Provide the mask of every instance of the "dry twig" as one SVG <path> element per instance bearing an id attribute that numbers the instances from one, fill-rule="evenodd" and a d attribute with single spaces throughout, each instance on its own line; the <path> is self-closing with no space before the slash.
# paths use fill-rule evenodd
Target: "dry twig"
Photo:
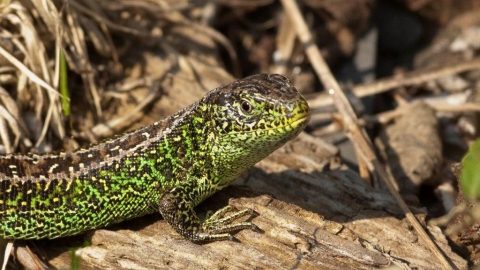
<path id="1" fill-rule="evenodd" d="M 455 65 L 426 70 L 421 70 L 409 72 L 403 74 L 377 80 L 373 82 L 359 85 L 353 87 L 352 92 L 354 94 L 359 98 L 371 95 L 382 93 L 394 88 L 402 87 L 403 86 L 416 85 L 435 80 L 446 76 L 480 68 L 480 58 L 475 59 L 467 62 L 463 62 Z M 322 93 L 309 101 L 309 105 L 314 108 L 324 106 L 331 105 L 334 103 L 332 95 Z"/>

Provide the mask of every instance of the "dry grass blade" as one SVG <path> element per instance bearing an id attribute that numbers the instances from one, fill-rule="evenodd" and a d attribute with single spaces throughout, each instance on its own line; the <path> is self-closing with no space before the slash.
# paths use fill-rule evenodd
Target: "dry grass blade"
<path id="1" fill-rule="evenodd" d="M 14 241 L 13 240 L 9 240 L 6 247 L 4 256 L 3 261 L 2 270 L 5 270 L 8 263 L 8 260 L 10 256 L 11 252 L 13 248 Z"/>
<path id="2" fill-rule="evenodd" d="M 4 108 L 0 106 L 0 115 L 2 115 L 2 117 L 0 117 L 0 137 L 2 140 L 4 148 L 6 153 L 11 153 L 13 152 L 13 148 L 12 148 L 8 132 L 8 129 L 2 114 L 5 113 L 5 108 Z"/>
<path id="3" fill-rule="evenodd" d="M 56 34 L 57 30 L 57 28 L 62 26 L 62 24 L 59 15 L 55 6 L 53 2 L 52 1 L 38 0 L 31 0 L 31 1 L 35 7 L 35 9 L 39 14 L 40 18 L 43 20 L 51 34 Z"/>
<path id="4" fill-rule="evenodd" d="M 18 141 L 23 137 L 23 145 L 30 147 L 32 145 L 28 138 L 24 137 L 24 135 L 28 130 L 26 125 L 23 119 L 22 119 L 20 110 L 16 102 L 4 88 L 0 86 L 0 99 L 3 105 L 2 107 L 5 107 L 6 114 L 0 113 L 1 116 L 6 119 L 15 136 L 15 141 L 12 148 L 16 148 L 18 145 Z"/>
<path id="5" fill-rule="evenodd" d="M 0 129 L 0 133 L 2 138 L 2 142 L 4 143 L 6 153 L 12 153 L 14 149 L 17 145 L 19 140 L 22 135 L 22 130 L 19 125 L 19 123 L 15 118 L 4 106 L 0 106 L 1 123 L 2 127 Z M 10 142 L 10 141 L 7 130 L 8 132 L 7 124 L 6 126 L 4 120 L 6 120 L 8 124 L 15 136 L 15 141 L 13 145 Z"/>
<path id="6" fill-rule="evenodd" d="M 67 23 L 68 27 L 66 27 L 66 42 L 71 45 L 72 52 L 66 55 L 66 57 L 69 67 L 73 69 L 80 74 L 84 83 L 84 88 L 92 94 L 93 101 L 96 111 L 98 117 L 103 115 L 100 103 L 100 97 L 94 78 L 94 70 L 89 58 L 84 30 L 80 27 L 79 16 L 81 15 L 67 7 L 66 10 Z M 73 7 L 74 1 L 70 1 Z"/>
<path id="7" fill-rule="evenodd" d="M 63 24 L 61 20 L 60 15 L 52 1 L 47 1 L 33 0 L 32 2 L 38 11 L 41 18 L 47 25 L 51 35 L 55 38 L 55 53 L 54 70 L 52 70 L 47 66 L 48 58 L 46 52 L 43 53 L 44 57 L 41 58 L 42 62 L 42 68 L 45 74 L 49 74 L 51 78 L 50 84 L 57 88 L 59 84 L 59 76 L 60 54 L 62 43 L 62 37 L 64 32 L 63 28 Z M 35 145 L 36 149 L 42 143 L 43 139 L 46 135 L 49 126 L 48 123 L 53 123 L 50 126 L 53 130 L 60 138 L 64 138 L 65 134 L 65 130 L 63 124 L 63 118 L 61 113 L 59 96 L 48 93 L 48 97 L 50 106 L 48 107 L 44 125 L 40 133 L 40 138 Z M 39 48 L 40 46 L 44 52 L 45 50 L 43 44 L 41 44 L 38 37 Z"/>
<path id="8" fill-rule="evenodd" d="M 19 10 L 18 15 L 21 20 L 21 33 L 25 44 L 26 52 L 25 56 L 29 59 L 28 63 L 31 70 L 36 74 L 41 74 L 41 77 L 51 86 L 55 86 L 54 70 L 51 69 L 49 65 L 50 60 L 45 47 L 40 38 L 40 34 L 35 26 L 34 18 L 29 15 L 23 8 Z M 43 102 L 38 102 L 36 113 L 38 123 L 44 122 L 34 147 L 38 147 L 43 141 L 49 127 L 61 138 L 65 137 L 65 132 L 61 112 L 59 109 L 59 93 L 56 91 L 47 91 L 48 102 L 45 103 L 48 113 L 46 118 L 42 121 L 42 116 L 44 108 L 41 106 Z M 57 11 L 52 2 L 46 1 L 36 3 L 41 11 L 43 21 L 48 22 L 48 26 L 53 28 L 52 31 L 59 27 L 60 19 Z M 38 100 L 43 101 L 43 92 L 37 85 L 36 89 Z M 54 65 L 58 67 L 58 58 Z M 55 117 L 51 117 L 52 113 Z"/>
<path id="9" fill-rule="evenodd" d="M 440 104 L 428 105 L 430 106 L 435 110 L 441 112 L 455 112 L 459 113 L 474 112 L 480 112 L 480 104 L 471 102 L 466 102 L 468 103 L 460 104 Z"/>
<path id="10" fill-rule="evenodd" d="M 40 35 L 35 26 L 35 19 L 29 13 L 29 11 L 18 2 L 14 2 L 3 6 L 0 11 L 1 17 L 1 23 L 7 26 L 2 29 L 2 35 L 10 41 L 15 46 L 8 49 L 0 45 L 0 54 L 16 68 L 17 84 L 17 93 L 20 103 L 29 103 L 28 97 L 36 98 L 34 103 L 37 123 L 43 123 L 43 131 L 37 138 L 37 146 L 42 142 L 49 126 L 60 138 L 65 135 L 62 118 L 58 109 L 59 94 L 52 85 L 55 85 L 55 80 L 54 73 L 49 65 L 49 58 L 44 45 L 39 37 Z M 40 10 L 37 14 L 42 14 L 46 16 L 43 20 L 46 24 L 48 29 L 55 28 L 59 21 L 57 13 L 49 8 L 54 8 L 53 3 L 43 1 L 33 3 L 38 5 Z M 8 114 L 4 116 L 10 126 L 16 135 L 15 141 L 18 142 L 20 137 L 18 133 L 20 129 L 14 125 L 22 118 L 19 112 L 13 108 L 10 104 L 8 109 L 16 114 L 7 118 Z M 48 118 L 45 122 L 41 120 L 42 115 L 45 108 L 55 115 L 53 123 Z M 48 101 L 45 102 L 44 94 L 48 96 Z M 25 140 L 22 143 L 27 143 L 30 148 L 29 141 Z M 3 103 L 7 102 L 6 98 L 2 98 Z M 22 133 L 28 129 L 23 128 Z"/>
<path id="11" fill-rule="evenodd" d="M 370 167 L 370 169 L 375 171 L 383 182 L 386 184 L 388 189 L 399 204 L 399 205 L 414 228 L 432 252 L 438 259 L 446 269 L 452 269 L 451 265 L 425 231 L 406 204 L 398 192 L 395 188 L 394 180 L 389 178 L 387 174 L 376 157 L 370 141 L 366 135 L 366 132 L 358 126 L 356 116 L 348 100 L 331 73 L 317 46 L 315 46 L 312 36 L 305 21 L 302 16 L 298 7 L 294 0 L 282 0 L 285 12 L 287 13 L 295 27 L 298 37 L 305 47 L 306 53 L 313 67 L 327 89 L 333 94 L 334 102 L 338 110 L 341 114 L 346 128 L 358 153 Z"/>
<path id="12" fill-rule="evenodd" d="M 18 69 L 24 74 L 32 81 L 36 83 L 47 90 L 59 95 L 59 93 L 47 83 L 42 79 L 39 77 L 21 62 L 12 55 L 1 46 L 0 47 L 0 54 L 8 60 Z"/>
<path id="13" fill-rule="evenodd" d="M 57 111 L 58 112 L 58 108 L 53 107 L 55 106 L 49 106 L 45 119 L 45 124 L 44 124 L 40 133 L 40 136 L 36 143 L 34 147 L 37 148 L 39 147 L 45 137 L 48 127 L 47 123 L 51 123 L 50 122 L 55 111 Z M 65 137 L 64 136 L 64 132 L 63 132 L 60 134 L 61 138 Z M 58 119 L 59 118 L 55 119 L 58 120 Z M 63 129 L 61 130 L 63 131 Z"/>

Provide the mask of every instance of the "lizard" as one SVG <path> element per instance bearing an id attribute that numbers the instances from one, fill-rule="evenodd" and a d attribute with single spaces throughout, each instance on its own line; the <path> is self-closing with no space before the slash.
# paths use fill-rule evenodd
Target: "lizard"
<path id="1" fill-rule="evenodd" d="M 0 155 L 0 239 L 49 239 L 77 234 L 155 212 L 159 212 L 177 233 L 191 241 L 233 240 L 232 231 L 257 228 L 251 221 L 233 222 L 255 212 L 248 208 L 239 210 L 226 207 L 201 221 L 193 208 L 210 196 L 228 185 L 255 164 L 299 134 L 307 125 L 311 111 L 306 101 L 286 77 L 276 74 L 258 74 L 238 80 L 228 85 L 211 90 L 200 100 L 164 119 L 147 126 L 75 151 L 44 154 L 12 154 Z"/>

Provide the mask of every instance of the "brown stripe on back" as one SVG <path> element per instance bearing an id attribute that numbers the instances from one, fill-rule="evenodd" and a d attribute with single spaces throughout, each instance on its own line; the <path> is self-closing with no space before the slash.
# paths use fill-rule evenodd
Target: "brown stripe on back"
<path id="1" fill-rule="evenodd" d="M 36 154 L 20 155 L 16 154 L 0 155 L 0 181 L 5 180 L 11 180 L 17 177 L 19 181 L 32 180 L 32 176 L 35 182 L 40 181 L 39 177 L 69 179 L 71 178 L 71 167 L 75 173 L 80 170 L 80 164 L 83 164 L 83 169 L 88 170 L 92 167 L 97 167 L 100 162 L 107 162 L 113 158 L 122 155 L 148 140 L 164 139 L 162 135 L 166 127 L 174 129 L 172 125 L 190 111 L 190 108 L 186 108 L 163 120 L 142 128 L 108 140 L 92 145 L 88 148 L 79 149 L 71 153 L 53 153 L 42 155 Z M 144 146 L 148 148 L 149 144 Z M 139 149 L 135 151 L 143 151 Z"/>

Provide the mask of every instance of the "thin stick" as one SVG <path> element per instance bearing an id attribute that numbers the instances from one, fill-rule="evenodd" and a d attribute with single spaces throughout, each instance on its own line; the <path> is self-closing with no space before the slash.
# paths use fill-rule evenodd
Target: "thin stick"
<path id="1" fill-rule="evenodd" d="M 308 58 L 317 74 L 332 95 L 336 106 L 342 117 L 349 136 L 355 145 L 355 149 L 359 152 L 357 156 L 362 156 L 369 166 L 380 178 L 386 185 L 390 192 L 396 200 L 410 222 L 419 235 L 425 242 L 428 247 L 438 259 L 445 269 L 452 269 L 452 267 L 435 244 L 430 238 L 401 197 L 395 187 L 393 180 L 389 178 L 383 167 L 376 157 L 370 139 L 366 136 L 366 132 L 357 125 L 357 118 L 345 95 L 332 74 L 315 43 L 295 1 L 293 0 L 281 0 L 285 11 L 287 13 L 295 27 L 298 37 L 304 46 Z"/>
<path id="2" fill-rule="evenodd" d="M 270 72 L 272 73 L 285 74 L 287 71 L 288 62 L 293 52 L 294 48 L 296 35 L 292 25 L 288 16 L 282 16 L 281 24 L 280 24 L 278 33 L 276 39 L 276 51 L 274 57 L 274 64 L 271 68 Z"/>
<path id="3" fill-rule="evenodd" d="M 464 72 L 469 70 L 480 69 L 480 58 L 476 58 L 472 60 L 449 66 L 432 69 L 414 71 L 403 74 L 377 80 L 373 82 L 359 85 L 353 87 L 352 92 L 359 98 L 380 93 L 385 92 L 391 89 L 403 86 L 415 85 L 438 79 L 447 76 Z M 323 93 L 308 101 L 309 105 L 314 108 L 333 104 L 333 98 L 328 94 Z"/>

